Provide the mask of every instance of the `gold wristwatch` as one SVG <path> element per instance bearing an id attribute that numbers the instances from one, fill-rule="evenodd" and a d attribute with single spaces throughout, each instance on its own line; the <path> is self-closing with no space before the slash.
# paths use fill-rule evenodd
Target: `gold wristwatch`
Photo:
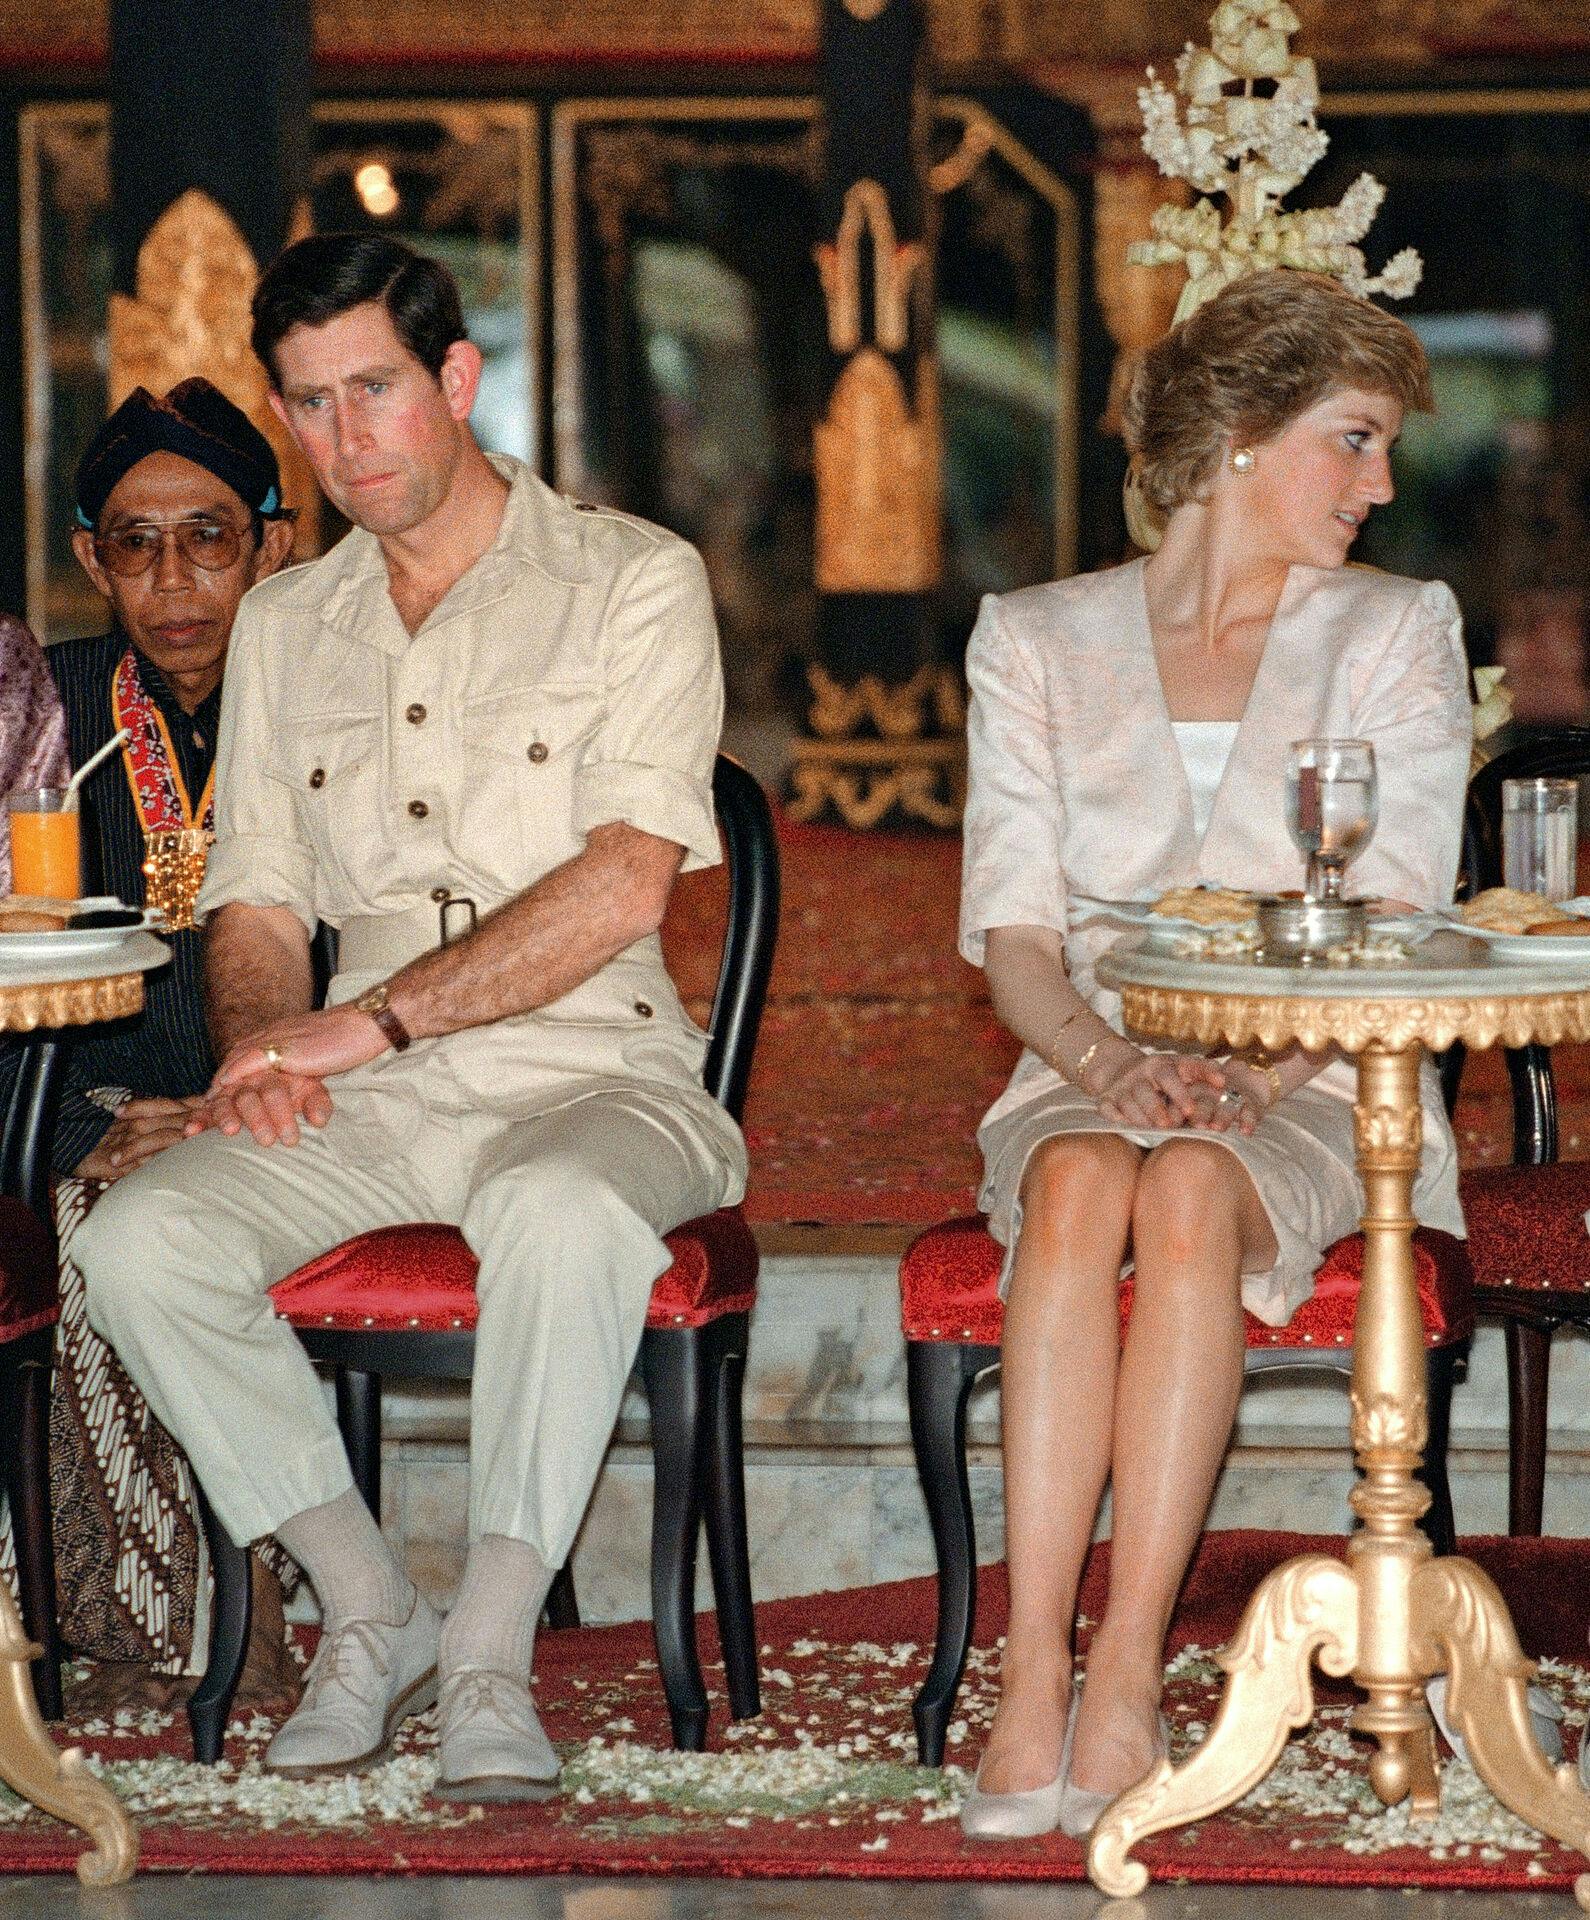
<path id="1" fill-rule="evenodd" d="M 356 1009 L 374 1019 L 396 1052 L 405 1050 L 412 1044 L 412 1037 L 400 1018 L 390 1005 L 388 984 L 383 982 L 367 990 L 352 1003 Z"/>

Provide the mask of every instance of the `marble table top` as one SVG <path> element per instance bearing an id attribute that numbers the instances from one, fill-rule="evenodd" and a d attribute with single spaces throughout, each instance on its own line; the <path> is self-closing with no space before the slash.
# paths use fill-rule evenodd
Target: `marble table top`
<path id="1" fill-rule="evenodd" d="M 27 986 L 80 981 L 154 971 L 171 960 L 171 950 L 163 941 L 148 931 L 134 930 L 114 942 L 97 942 L 73 948 L 65 938 L 55 943 L 52 936 L 37 936 L 42 941 L 51 940 L 52 944 L 37 953 L 20 953 L 0 941 L 0 987 Z M 11 942 L 35 936 L 9 936 Z"/>
<path id="2" fill-rule="evenodd" d="M 1213 960 L 1145 948 L 1143 934 L 1130 934 L 1115 943 L 1098 962 L 1097 977 L 1105 985 L 1293 999 L 1411 1000 L 1519 997 L 1590 991 L 1590 940 L 1582 960 L 1499 961 L 1483 939 L 1443 929 L 1413 947 L 1409 960 L 1400 964 L 1338 966 L 1259 963 L 1251 960 Z"/>

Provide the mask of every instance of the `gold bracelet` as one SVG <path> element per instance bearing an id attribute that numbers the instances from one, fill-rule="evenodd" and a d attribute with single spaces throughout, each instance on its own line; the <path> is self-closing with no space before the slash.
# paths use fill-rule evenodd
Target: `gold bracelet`
<path id="1" fill-rule="evenodd" d="M 1247 1064 L 1267 1077 L 1271 1090 L 1270 1108 L 1276 1106 L 1283 1097 L 1284 1089 L 1276 1062 L 1268 1053 L 1260 1048 L 1244 1056 Z"/>
<path id="2" fill-rule="evenodd" d="M 1044 1057 L 1054 1070 L 1064 1076 L 1057 1049 L 1060 1037 L 1070 1025 L 1089 1010 L 1084 1002 L 1061 1022 L 1054 1032 L 1048 1049 Z"/>
<path id="3" fill-rule="evenodd" d="M 1110 1035 L 1104 1035 L 1095 1040 L 1085 1051 L 1078 1061 L 1075 1067 L 1066 1077 L 1085 1092 L 1082 1077 L 1091 1061 Z"/>

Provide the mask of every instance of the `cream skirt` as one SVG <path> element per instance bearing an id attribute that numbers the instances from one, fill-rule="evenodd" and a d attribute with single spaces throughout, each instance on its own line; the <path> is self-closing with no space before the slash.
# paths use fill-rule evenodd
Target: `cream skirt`
<path id="1" fill-rule="evenodd" d="M 979 1132 L 986 1173 L 978 1204 L 988 1215 L 990 1233 L 1007 1248 L 999 1289 L 1005 1296 L 1021 1226 L 1020 1191 L 1030 1153 L 1045 1140 L 1069 1133 L 1112 1133 L 1147 1148 L 1172 1139 L 1202 1138 L 1218 1142 L 1243 1162 L 1267 1212 L 1279 1252 L 1271 1270 L 1242 1276 L 1242 1304 L 1267 1325 L 1284 1325 L 1313 1290 L 1313 1277 L 1327 1246 L 1359 1229 L 1365 1199 L 1355 1168 L 1352 1104 L 1310 1085 L 1295 1090 L 1262 1118 L 1252 1135 L 1197 1129 L 1133 1129 L 1103 1120 L 1095 1100 L 1074 1085 L 1058 1084 L 989 1122 Z"/>

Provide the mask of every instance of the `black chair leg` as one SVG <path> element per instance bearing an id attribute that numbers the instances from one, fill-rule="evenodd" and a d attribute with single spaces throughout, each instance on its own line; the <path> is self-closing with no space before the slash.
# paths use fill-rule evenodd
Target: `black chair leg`
<path id="1" fill-rule="evenodd" d="M 382 1375 L 339 1365 L 334 1374 L 337 1422 L 347 1452 L 355 1484 L 377 1524 L 381 1526 L 381 1439 Z"/>
<path id="2" fill-rule="evenodd" d="M 1504 1324 L 1508 1379 L 1509 1415 L 1509 1535 L 1538 1537 L 1542 1530 L 1551 1332 L 1549 1327 L 1508 1317 Z"/>
<path id="3" fill-rule="evenodd" d="M 926 1341 L 907 1341 L 908 1400 L 914 1453 L 934 1538 L 938 1575 L 938 1608 L 934 1660 L 912 1707 L 921 1765 L 941 1766 L 947 1729 L 972 1636 L 976 1577 L 975 1535 L 967 1468 L 965 1438 L 967 1399 L 977 1375 L 998 1361 L 998 1348 Z"/>
<path id="4" fill-rule="evenodd" d="M 187 1705 L 195 1759 L 206 1765 L 220 1761 L 232 1703 L 241 1676 L 250 1635 L 252 1597 L 248 1548 L 234 1543 L 196 1481 L 197 1499 L 209 1556 L 214 1592 L 208 1665 Z"/>
<path id="5" fill-rule="evenodd" d="M 717 1615 L 732 1715 L 738 1721 L 761 1713 L 756 1631 L 750 1568 L 744 1475 L 742 1398 L 749 1334 L 749 1314 L 724 1315 L 701 1330 L 708 1350 L 709 1431 L 705 1520 Z"/>
<path id="6" fill-rule="evenodd" d="M 694 1580 L 705 1468 L 708 1398 L 704 1343 L 697 1329 L 646 1329 L 641 1344 L 642 1373 L 649 1401 L 654 1455 L 654 1497 L 651 1562 L 653 1629 L 676 1748 L 687 1751 L 703 1750 L 709 1709 L 695 1639 Z"/>
<path id="7" fill-rule="evenodd" d="M 577 1629 L 581 1623 L 571 1557 L 555 1575 L 545 1603 L 545 1615 L 548 1626 L 556 1630 Z"/>
<path id="8" fill-rule="evenodd" d="M 1455 1519 L 1450 1489 L 1447 1458 L 1452 1394 L 1457 1370 L 1465 1352 L 1461 1344 L 1426 1350 L 1428 1430 L 1423 1462 L 1417 1476 L 1431 1492 L 1431 1503 L 1422 1522 L 1437 1555 L 1452 1555 L 1456 1552 Z"/>
<path id="9" fill-rule="evenodd" d="M 6 1488 L 10 1505 L 23 1626 L 29 1638 L 39 1645 L 42 1653 L 32 1664 L 33 1685 L 42 1716 L 55 1721 L 63 1716 L 61 1669 L 62 1651 L 58 1631 L 49 1475 L 49 1406 L 52 1374 L 54 1327 L 46 1327 L 12 1344 L 0 1357 L 7 1379 L 0 1386 L 0 1406 L 14 1409 L 14 1427 L 5 1437 Z"/>

